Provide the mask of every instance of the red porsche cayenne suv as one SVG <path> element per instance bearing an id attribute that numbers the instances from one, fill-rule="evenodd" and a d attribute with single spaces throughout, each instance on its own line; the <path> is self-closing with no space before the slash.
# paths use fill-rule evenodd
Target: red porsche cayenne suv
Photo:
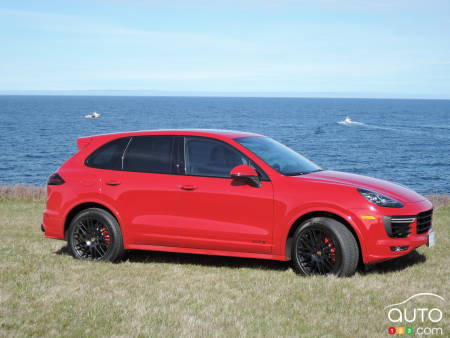
<path id="1" fill-rule="evenodd" d="M 382 180 L 341 172 L 324 170 L 298 153 L 268 137 L 246 132 L 214 130 L 169 130 L 131 132 L 85 137 L 77 139 L 79 151 L 50 176 L 48 182 L 48 198 L 41 227 L 46 237 L 65 240 L 72 255 L 79 259 L 115 261 L 127 250 L 149 250 L 246 257 L 287 261 L 292 260 L 294 271 L 303 274 L 332 274 L 346 277 L 355 273 L 358 263 L 369 264 L 402 256 L 422 245 L 433 246 L 435 237 L 432 231 L 432 204 L 424 197 L 404 187 Z"/>

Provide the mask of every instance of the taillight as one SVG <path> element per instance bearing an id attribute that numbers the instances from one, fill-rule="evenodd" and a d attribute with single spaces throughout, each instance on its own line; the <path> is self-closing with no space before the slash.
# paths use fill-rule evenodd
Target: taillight
<path id="1" fill-rule="evenodd" d="M 48 178 L 47 185 L 61 185 L 65 183 L 64 179 L 57 173 L 54 173 Z"/>

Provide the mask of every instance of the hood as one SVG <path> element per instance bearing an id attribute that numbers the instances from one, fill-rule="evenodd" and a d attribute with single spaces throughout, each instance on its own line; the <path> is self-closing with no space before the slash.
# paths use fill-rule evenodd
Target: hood
<path id="1" fill-rule="evenodd" d="M 335 171 L 327 171 L 329 170 L 307 174 L 301 177 L 308 180 L 332 184 L 339 184 L 359 188 L 363 188 L 384 194 L 385 195 L 393 198 L 401 202 L 410 203 L 424 200 L 426 198 L 412 190 L 394 183 L 387 181 L 370 177 L 348 173 Z"/>

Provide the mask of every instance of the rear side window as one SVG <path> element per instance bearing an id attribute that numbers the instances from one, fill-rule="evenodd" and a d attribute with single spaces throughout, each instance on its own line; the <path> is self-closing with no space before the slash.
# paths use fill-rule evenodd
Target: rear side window
<path id="1" fill-rule="evenodd" d="M 137 137 L 133 137 L 128 147 L 124 156 L 124 161 L 123 170 L 136 172 L 157 173 L 170 174 L 172 165 L 172 156 L 174 145 L 174 136 L 139 136 Z"/>
<path id="2" fill-rule="evenodd" d="M 125 149 L 130 139 L 129 137 L 114 140 L 102 146 L 95 151 L 86 159 L 85 164 L 90 167 L 102 169 L 115 170 L 122 170 L 122 156 Z"/>

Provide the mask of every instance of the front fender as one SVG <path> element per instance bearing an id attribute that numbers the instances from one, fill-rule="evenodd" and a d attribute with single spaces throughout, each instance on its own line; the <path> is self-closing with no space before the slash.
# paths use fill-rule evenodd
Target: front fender
<path id="1" fill-rule="evenodd" d="M 309 213 L 313 218 L 315 213 L 328 213 L 333 214 L 346 221 L 351 227 L 356 235 L 362 252 L 363 259 L 365 262 L 366 252 L 366 248 L 364 242 L 364 226 L 357 216 L 350 210 L 341 207 L 333 203 L 315 202 L 311 202 L 294 209 L 283 217 L 280 218 L 285 220 L 280 224 L 277 238 L 274 238 L 274 254 L 285 256 L 286 254 L 286 246 L 290 230 L 297 225 L 296 223 L 300 218 L 307 217 Z"/>

